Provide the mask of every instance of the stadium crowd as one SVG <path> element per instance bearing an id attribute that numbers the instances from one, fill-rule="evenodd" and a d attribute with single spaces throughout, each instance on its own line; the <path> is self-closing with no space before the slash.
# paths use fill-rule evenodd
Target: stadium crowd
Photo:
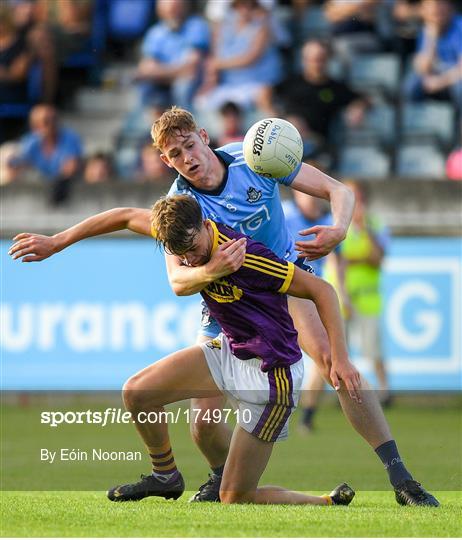
<path id="1" fill-rule="evenodd" d="M 342 178 L 424 177 L 462 179 L 461 119 L 462 99 L 462 2 L 455 0 L 219 0 L 5 0 L 0 10 L 0 137 L 2 157 L 1 184 L 24 179 L 26 168 L 53 185 L 53 202 L 65 200 L 70 183 L 79 180 L 92 184 L 117 179 L 168 185 L 173 177 L 149 142 L 149 124 L 173 103 L 190 109 L 210 132 L 216 145 L 243 139 L 246 128 L 261 116 L 283 116 L 297 126 L 304 140 L 305 159 Z M 61 111 L 78 115 L 74 99 L 83 85 L 103 89 L 104 72 L 116 62 L 133 66 L 131 89 L 137 96 L 137 105 L 123 122 L 111 152 L 98 151 L 85 154 L 86 142 L 79 133 L 59 121 Z M 121 149 L 128 145 L 133 149 L 131 161 L 120 166 Z"/>

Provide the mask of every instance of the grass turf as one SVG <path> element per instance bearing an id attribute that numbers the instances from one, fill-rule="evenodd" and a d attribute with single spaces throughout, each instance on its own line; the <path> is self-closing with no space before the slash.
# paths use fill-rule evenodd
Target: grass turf
<path id="1" fill-rule="evenodd" d="M 120 537 L 321 537 L 450 537 L 459 536 L 461 531 L 462 500 L 457 492 L 436 492 L 443 505 L 439 508 L 400 507 L 394 502 L 391 492 L 360 492 L 350 507 L 267 506 L 241 505 L 226 506 L 212 503 L 204 504 L 188 504 L 186 494 L 176 502 L 151 498 L 135 503 L 115 504 L 106 500 L 104 493 L 96 492 L 4 492 L 2 501 L 3 513 L 2 536 Z"/>
<path id="2" fill-rule="evenodd" d="M 93 448 L 142 450 L 132 425 L 107 428 L 79 425 L 52 427 L 40 425 L 40 410 L 103 410 L 108 403 L 88 403 L 88 398 L 69 399 L 64 403 L 33 402 L 20 405 L 10 401 L 2 406 L 2 536 L 165 537 L 249 536 L 254 537 L 342 537 L 346 536 L 441 537 L 459 536 L 462 531 L 460 398 L 428 397 L 421 399 L 400 398 L 387 415 L 405 461 L 415 478 L 441 499 L 442 508 L 404 508 L 397 505 L 382 467 L 371 449 L 350 429 L 337 406 L 327 403 L 319 411 L 317 432 L 305 438 L 295 429 L 296 417 L 293 422 L 289 441 L 276 446 L 261 483 L 282 485 L 293 489 L 315 493 L 326 492 L 342 481 L 348 481 L 358 493 L 350 508 L 283 506 L 225 506 L 214 504 L 187 504 L 188 493 L 176 502 L 152 498 L 136 503 L 114 504 L 106 499 L 104 490 L 115 484 L 136 480 L 141 472 L 149 472 L 149 461 L 124 463 L 82 462 L 46 464 L 39 460 L 39 448 Z M 187 489 L 192 490 L 204 481 L 209 470 L 190 440 L 187 425 L 171 425 L 171 438 L 177 462 L 185 477 Z"/>

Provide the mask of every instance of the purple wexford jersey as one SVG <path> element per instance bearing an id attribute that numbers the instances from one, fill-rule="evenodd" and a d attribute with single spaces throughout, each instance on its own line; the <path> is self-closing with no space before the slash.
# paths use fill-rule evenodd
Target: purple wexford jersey
<path id="1" fill-rule="evenodd" d="M 264 245 L 247 237 L 247 243 L 245 261 L 239 270 L 212 283 L 202 290 L 201 294 L 212 316 L 218 321 L 229 342 L 232 353 L 241 360 L 257 357 L 262 360 L 261 370 L 265 372 L 276 367 L 285 367 L 297 362 L 302 356 L 297 340 L 297 333 L 288 309 L 286 292 L 292 281 L 295 267 L 292 263 L 278 257 Z M 228 240 L 245 236 L 222 224 L 210 220 L 214 233 L 213 250 Z"/>

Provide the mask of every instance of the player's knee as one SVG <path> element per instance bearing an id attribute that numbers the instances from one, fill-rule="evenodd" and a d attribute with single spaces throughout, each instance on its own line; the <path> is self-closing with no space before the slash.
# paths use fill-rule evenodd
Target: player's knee
<path id="1" fill-rule="evenodd" d="M 207 411 L 203 411 L 199 414 L 195 414 L 193 420 L 190 424 L 190 429 L 193 440 L 197 443 L 212 440 L 216 435 L 217 428 L 217 424 L 210 421 L 210 419 L 207 420 L 205 413 Z"/>
<path id="2" fill-rule="evenodd" d="M 251 493 L 247 492 L 242 492 L 231 490 L 221 488 L 220 491 L 220 500 L 222 504 L 239 504 L 250 503 L 254 502 L 254 498 Z"/>
<path id="3" fill-rule="evenodd" d="M 146 392 L 143 392 L 142 387 L 142 380 L 138 375 L 134 375 L 127 380 L 123 386 L 122 393 L 123 400 L 126 408 L 130 411 L 140 411 L 144 409 L 145 404 Z"/>

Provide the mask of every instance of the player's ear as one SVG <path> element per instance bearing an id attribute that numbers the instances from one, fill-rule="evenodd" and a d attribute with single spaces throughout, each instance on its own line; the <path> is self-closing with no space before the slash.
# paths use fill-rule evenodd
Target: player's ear
<path id="1" fill-rule="evenodd" d="M 199 131 L 199 135 L 204 144 L 208 145 L 210 141 L 209 135 L 208 135 L 207 131 L 203 128 L 202 127 Z"/>
<path id="2" fill-rule="evenodd" d="M 170 162 L 168 158 L 165 154 L 161 153 L 160 156 L 161 160 L 170 168 L 173 168 L 173 166 Z"/>

